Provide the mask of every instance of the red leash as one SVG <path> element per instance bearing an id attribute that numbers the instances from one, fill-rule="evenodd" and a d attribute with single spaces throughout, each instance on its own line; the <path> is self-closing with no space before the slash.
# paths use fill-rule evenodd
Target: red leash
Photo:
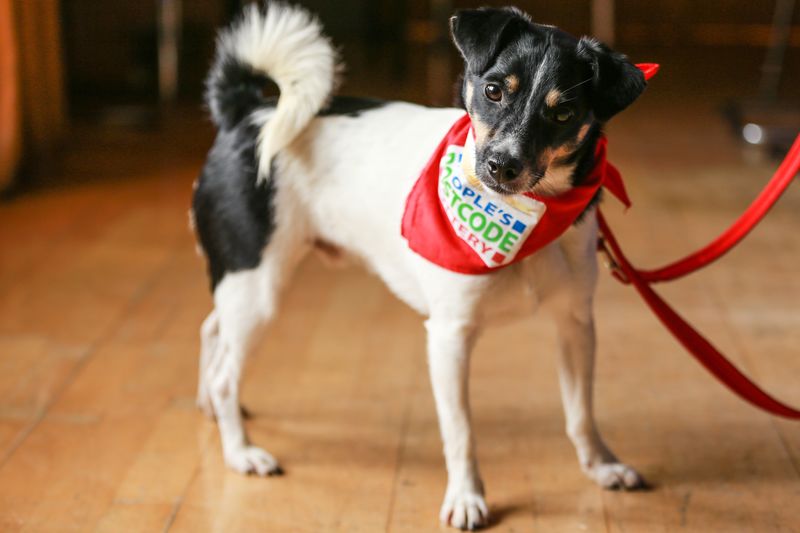
<path id="1" fill-rule="evenodd" d="M 800 170 L 800 136 L 799 134 L 787 156 L 765 188 L 743 214 L 722 234 L 710 244 L 678 261 L 657 269 L 649 270 L 638 270 L 627 259 L 601 212 L 598 209 L 598 221 L 602 237 L 598 247 L 608 258 L 612 273 L 620 282 L 632 284 L 664 325 L 673 335 L 703 366 L 732 391 L 748 402 L 770 413 L 794 419 L 800 419 L 800 410 L 791 407 L 774 398 L 760 388 L 743 374 L 705 338 L 691 326 L 650 287 L 653 283 L 672 280 L 699 270 L 721 257 L 742 240 L 763 218 L 780 197 Z"/>

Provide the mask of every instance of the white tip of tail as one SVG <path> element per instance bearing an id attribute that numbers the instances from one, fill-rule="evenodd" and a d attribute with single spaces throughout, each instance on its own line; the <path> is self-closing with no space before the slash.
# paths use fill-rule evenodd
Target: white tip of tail
<path id="1" fill-rule="evenodd" d="M 259 180 L 268 177 L 273 157 L 283 148 L 292 142 L 327 102 L 335 87 L 337 68 L 337 55 L 317 18 L 304 9 L 279 2 L 267 2 L 263 11 L 253 4 L 245 9 L 243 17 L 228 30 L 220 35 L 218 46 L 220 50 L 270 77 L 279 87 L 280 95 L 275 111 L 261 129 L 259 137 Z"/>

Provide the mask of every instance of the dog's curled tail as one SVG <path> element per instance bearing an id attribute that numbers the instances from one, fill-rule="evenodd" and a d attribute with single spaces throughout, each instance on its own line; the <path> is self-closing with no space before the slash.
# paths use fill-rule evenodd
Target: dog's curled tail
<path id="1" fill-rule="evenodd" d="M 304 9 L 279 2 L 267 1 L 263 9 L 253 4 L 248 6 L 240 19 L 218 36 L 216 57 L 206 83 L 206 100 L 215 124 L 222 129 L 230 129 L 266 103 L 262 91 L 268 79 L 274 80 L 280 91 L 277 107 L 262 127 L 259 137 L 259 180 L 268 177 L 271 161 L 277 152 L 292 142 L 327 102 L 334 89 L 338 69 L 336 52 L 323 32 L 321 24 L 314 16 Z"/>

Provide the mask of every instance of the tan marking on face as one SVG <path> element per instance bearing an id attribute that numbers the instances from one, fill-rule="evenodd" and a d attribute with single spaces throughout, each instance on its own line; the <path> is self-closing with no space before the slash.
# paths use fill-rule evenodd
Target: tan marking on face
<path id="1" fill-rule="evenodd" d="M 562 93 L 556 89 L 551 89 L 547 94 L 545 98 L 545 102 L 548 107 L 555 107 L 558 103 L 561 97 Z"/>
<path id="2" fill-rule="evenodd" d="M 512 74 L 505 78 L 506 85 L 509 92 L 512 93 L 516 92 L 519 88 L 520 82 L 519 78 L 516 75 Z"/>
<path id="3" fill-rule="evenodd" d="M 475 137 L 476 144 L 482 144 L 489 134 L 490 129 L 488 125 L 482 121 L 480 116 L 476 113 L 472 113 L 470 104 L 471 104 L 474 93 L 474 87 L 472 83 L 468 82 L 466 84 L 465 97 L 465 103 L 472 122 L 472 127 Z"/>
<path id="4" fill-rule="evenodd" d="M 576 145 L 581 143 L 583 141 L 587 134 L 590 128 L 590 124 L 584 124 L 580 129 L 576 138 Z"/>
<path id="5" fill-rule="evenodd" d="M 556 148 L 550 148 L 543 150 L 539 159 L 540 163 L 543 167 L 547 168 L 564 160 L 572 153 L 574 146 L 572 143 L 567 143 Z"/>
<path id="6" fill-rule="evenodd" d="M 476 175 L 475 147 L 481 144 L 488 134 L 489 130 L 488 126 L 482 122 L 477 114 L 471 115 L 471 117 L 474 140 L 474 147 L 467 149 L 463 152 L 462 163 L 463 170 L 469 184 L 481 191 L 482 187 Z"/>
<path id="7" fill-rule="evenodd" d="M 572 188 L 571 178 L 574 171 L 575 165 L 557 165 L 550 168 L 546 171 L 544 176 L 537 184 L 534 188 L 536 193 L 546 196 L 556 196 L 564 193 L 568 191 Z"/>
<path id="8" fill-rule="evenodd" d="M 540 156 L 539 162 L 545 169 L 544 177 L 538 182 L 534 188 L 534 193 L 546 196 L 553 196 L 561 194 L 570 189 L 572 185 L 570 179 L 575 165 L 565 165 L 564 163 L 574 150 L 578 143 L 569 142 L 556 148 L 545 149 Z"/>
<path id="9" fill-rule="evenodd" d="M 481 119 L 479 115 L 475 114 L 471 116 L 472 120 L 472 127 L 475 137 L 476 145 L 482 145 L 488 136 L 490 131 L 490 127 L 485 123 Z"/>
<path id="10" fill-rule="evenodd" d="M 481 121 L 480 116 L 472 113 L 470 104 L 474 93 L 474 86 L 467 81 L 465 95 L 465 103 L 472 122 L 472 127 L 475 137 L 476 143 L 480 143 L 485 139 L 489 129 L 487 125 Z"/>
<path id="11" fill-rule="evenodd" d="M 474 133 L 468 136 L 463 150 L 461 164 L 464 175 L 468 183 L 478 190 L 482 190 L 482 186 L 480 186 L 480 182 L 476 176 L 476 164 L 475 160 L 476 156 Z"/>

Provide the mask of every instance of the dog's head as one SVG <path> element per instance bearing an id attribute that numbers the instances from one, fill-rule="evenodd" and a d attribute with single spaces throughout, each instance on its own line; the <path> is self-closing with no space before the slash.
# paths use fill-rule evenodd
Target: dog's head
<path id="1" fill-rule="evenodd" d="M 458 11 L 451 19 L 452 37 L 466 63 L 461 97 L 472 120 L 476 146 L 474 173 L 486 187 L 503 194 L 512 194 L 528 191 L 559 192 L 566 181 L 569 187 L 575 165 L 583 149 L 594 145 L 602 124 L 632 103 L 646 87 L 643 74 L 622 55 L 591 38 L 578 39 L 554 27 L 534 24 L 527 15 L 514 8 L 482 9 Z"/>

